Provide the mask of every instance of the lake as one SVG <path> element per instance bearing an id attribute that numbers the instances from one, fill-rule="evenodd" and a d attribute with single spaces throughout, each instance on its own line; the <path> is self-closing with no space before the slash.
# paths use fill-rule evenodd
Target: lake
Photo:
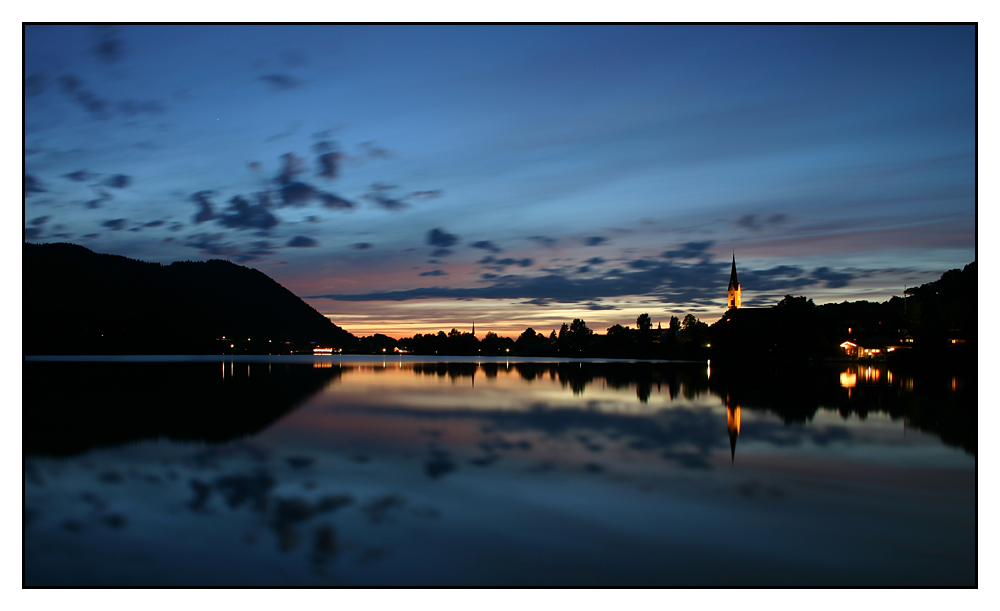
<path id="1" fill-rule="evenodd" d="M 977 381 L 974 374 L 900 370 L 849 363 L 812 367 L 472 358 L 255 356 L 249 357 L 28 357 L 23 364 L 24 522 L 24 586 L 250 585 L 409 586 L 976 586 L 976 465 Z"/>

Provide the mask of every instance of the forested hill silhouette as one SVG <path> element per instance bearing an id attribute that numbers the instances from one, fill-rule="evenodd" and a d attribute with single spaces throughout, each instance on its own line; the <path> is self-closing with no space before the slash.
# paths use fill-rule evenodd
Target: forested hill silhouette
<path id="1" fill-rule="evenodd" d="M 260 271 L 221 260 L 175 262 L 168 265 L 138 261 L 121 256 L 95 253 L 85 247 L 67 243 L 45 244 L 23 244 L 23 354 L 209 354 L 236 351 L 286 353 L 294 349 L 308 349 L 313 342 L 335 347 L 355 345 L 357 339 Z"/>

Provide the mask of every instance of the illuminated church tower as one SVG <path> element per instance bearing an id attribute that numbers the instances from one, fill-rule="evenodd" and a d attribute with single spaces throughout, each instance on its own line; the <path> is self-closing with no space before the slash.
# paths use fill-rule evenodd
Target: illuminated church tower
<path id="1" fill-rule="evenodd" d="M 728 309 L 737 309 L 741 307 L 741 288 L 738 280 L 735 262 L 735 254 L 734 252 L 731 272 L 731 276 L 728 289 Z"/>

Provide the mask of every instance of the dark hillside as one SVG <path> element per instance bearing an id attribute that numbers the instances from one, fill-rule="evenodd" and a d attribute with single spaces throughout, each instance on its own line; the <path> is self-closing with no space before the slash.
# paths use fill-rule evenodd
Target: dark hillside
<path id="1" fill-rule="evenodd" d="M 201 262 L 179 262 L 164 266 L 114 255 L 98 254 L 74 244 L 23 244 L 23 354 L 86 354 L 217 353 L 224 351 L 265 352 L 287 352 L 294 347 L 305 348 L 313 342 L 349 349 L 357 340 L 272 279 L 259 271 L 220 260 Z M 234 342 L 234 348 L 218 339 L 222 336 Z"/>

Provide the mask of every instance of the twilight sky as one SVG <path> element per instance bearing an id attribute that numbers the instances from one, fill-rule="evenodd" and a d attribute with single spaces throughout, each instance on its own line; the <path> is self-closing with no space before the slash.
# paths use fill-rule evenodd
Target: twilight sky
<path id="1" fill-rule="evenodd" d="M 564 321 L 583 317 L 597 333 L 649 311 L 655 323 L 691 312 L 710 324 L 723 313 L 731 258 L 735 249 L 745 306 L 771 305 L 787 293 L 810 296 L 817 302 L 887 298 L 975 259 L 976 32 L 973 26 L 28 26 L 24 32 L 24 229 L 27 242 L 75 242 L 93 250 L 150 261 L 225 259 L 262 270 L 353 334 L 403 335 L 471 326 L 514 336 L 528 326 L 547 333 Z"/>

